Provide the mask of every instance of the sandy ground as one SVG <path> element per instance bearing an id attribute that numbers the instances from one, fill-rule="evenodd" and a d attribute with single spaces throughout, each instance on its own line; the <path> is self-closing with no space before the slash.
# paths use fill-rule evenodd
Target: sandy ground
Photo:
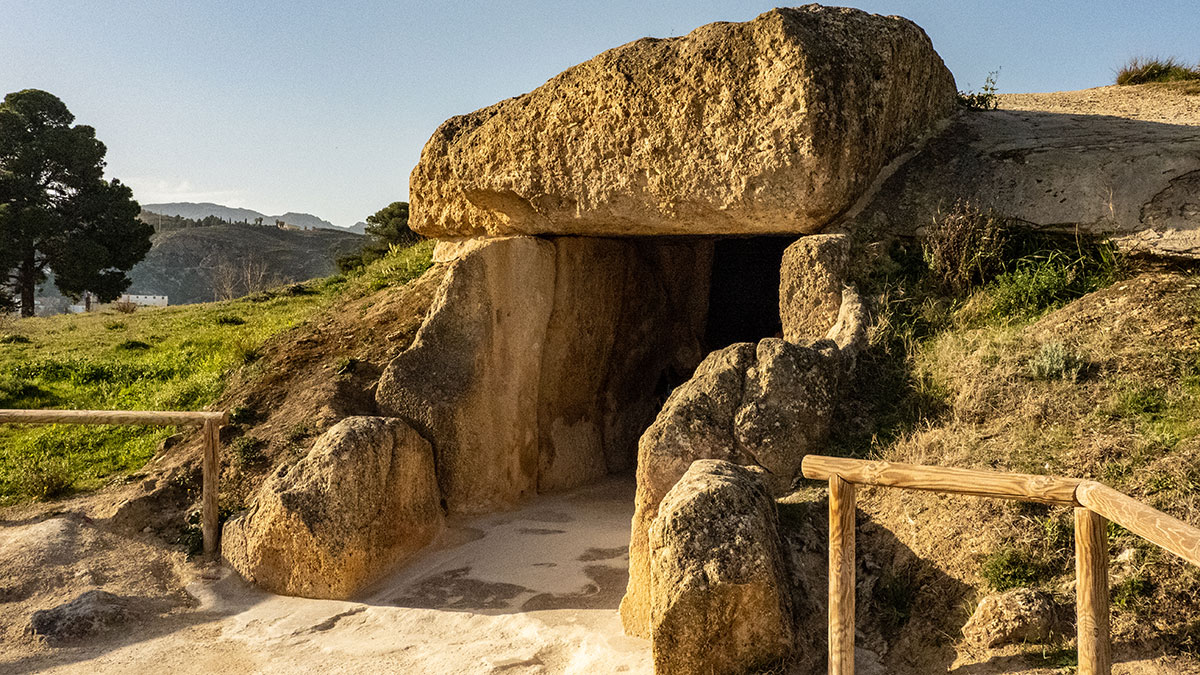
<path id="1" fill-rule="evenodd" d="M 540 497 L 517 510 L 452 525 L 434 548 L 353 602 L 298 599 L 269 594 L 253 588 L 225 570 L 189 585 L 188 591 L 200 601 L 196 610 L 132 626 L 100 640 L 0 663 L 0 673 L 351 673 L 418 672 L 426 675 L 460 673 L 651 673 L 649 642 L 623 636 L 617 609 L 627 578 L 627 544 L 634 499 L 632 479 L 610 481 L 558 496 Z"/>

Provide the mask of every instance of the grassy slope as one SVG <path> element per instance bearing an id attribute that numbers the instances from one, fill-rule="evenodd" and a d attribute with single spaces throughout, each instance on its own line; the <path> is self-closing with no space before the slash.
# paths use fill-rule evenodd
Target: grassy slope
<path id="1" fill-rule="evenodd" d="M 897 461 L 1097 479 L 1193 524 L 1200 525 L 1200 299 L 1200 277 L 1185 272 L 1139 272 L 1096 256 L 1070 264 L 1076 253 L 1040 251 L 1006 264 L 1007 272 L 961 299 L 933 291 L 920 256 L 899 256 L 888 280 L 861 281 L 876 294 L 879 307 L 872 350 L 862 360 L 835 444 L 836 453 Z M 874 593 L 872 613 L 911 622 L 892 647 L 942 634 L 945 644 L 955 643 L 974 604 L 988 591 L 1022 585 L 1041 587 L 1055 594 L 1066 608 L 1073 606 L 1073 540 L 1070 509 L 881 489 L 865 491 L 861 505 L 868 522 L 890 534 L 863 543 L 894 548 L 871 553 L 898 562 L 883 571 L 882 589 L 904 588 L 904 593 Z M 1200 572 L 1115 526 L 1112 535 L 1115 635 L 1130 650 L 1172 655 L 1200 650 Z M 1037 667 L 1054 669 L 1073 660 L 1069 642 L 1010 648 Z M 947 661 L 910 664 L 916 671 L 949 665 Z"/>
<path id="2" fill-rule="evenodd" d="M 273 336 L 302 324 L 317 312 L 333 303 L 413 279 L 429 266 L 430 241 L 388 256 L 350 278 L 333 277 L 233 301 L 141 310 L 129 315 L 107 312 L 19 320 L 0 329 L 0 408 L 201 409 L 218 399 L 234 371 L 252 371 L 264 343 Z M 154 454 L 160 442 L 174 431 L 169 428 L 56 426 L 28 427 L 0 426 L 0 505 L 64 492 L 97 488 L 110 477 L 136 471 Z"/>

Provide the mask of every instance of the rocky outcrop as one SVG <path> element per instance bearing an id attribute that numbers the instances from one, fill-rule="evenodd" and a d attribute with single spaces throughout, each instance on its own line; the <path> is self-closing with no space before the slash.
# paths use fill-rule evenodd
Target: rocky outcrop
<path id="1" fill-rule="evenodd" d="M 443 520 L 431 446 L 403 420 L 374 417 L 348 417 L 325 433 L 304 458 L 292 465 L 283 465 L 265 481 L 249 511 L 225 523 L 221 549 L 229 565 L 249 581 L 276 593 L 318 598 L 345 599 L 428 544 L 442 527 Z"/>
<path id="2" fill-rule="evenodd" d="M 703 675 L 746 672 L 789 656 L 794 644 L 793 622 L 786 557 L 780 542 L 775 502 L 750 470 L 725 461 L 696 461 L 667 494 L 649 532 L 651 605 L 650 632 L 655 672 Z"/>
<path id="3" fill-rule="evenodd" d="M 713 23 L 680 38 L 636 40 L 569 69 L 532 92 L 444 122 L 427 144 L 411 177 L 412 229 L 428 236 L 449 237 L 508 234 L 583 234 L 597 236 L 703 234 L 813 233 L 842 212 L 863 193 L 883 166 L 953 109 L 955 82 L 922 30 L 903 18 L 872 15 L 858 10 L 810 6 L 772 10 L 746 23 Z"/>
<path id="4" fill-rule="evenodd" d="M 879 237 L 894 233 L 910 235 L 962 200 L 1036 228 L 1062 232 L 1113 235 L 1127 250 L 1169 257 L 1200 257 L 1200 128 L 1194 116 L 1177 124 L 1134 119 L 1119 100 L 1108 109 L 1103 102 L 1116 95 L 1111 87 L 1063 94 L 1002 97 L 1004 109 L 964 113 L 927 145 L 925 149 L 884 182 L 878 192 L 849 226 L 855 231 Z M 1053 106 L 1036 98 L 1058 100 Z M 1151 92 L 1134 92 L 1134 98 Z"/>
<path id="5" fill-rule="evenodd" d="M 636 504 L 631 533 L 629 587 L 621 609 L 627 633 L 646 636 L 650 607 L 648 531 L 659 510 L 660 501 L 696 460 L 717 459 L 763 468 L 763 482 L 777 495 L 788 491 L 805 455 L 819 448 L 826 438 L 843 369 L 835 344 L 823 341 L 817 348 L 791 344 L 779 339 L 766 339 L 755 345 L 742 342 L 710 354 L 697 368 L 693 378 L 675 390 L 639 443 Z"/>
<path id="6" fill-rule="evenodd" d="M 89 636 L 107 631 L 131 619 L 130 602 L 125 598 L 102 590 L 94 589 L 85 592 L 68 602 L 49 609 L 36 611 L 32 616 L 30 627 L 31 632 L 52 642 L 63 642 Z"/>
<path id="7" fill-rule="evenodd" d="M 507 507 L 536 492 L 539 461 L 537 412 L 543 344 L 555 292 L 555 254 L 553 244 L 529 236 L 494 240 L 483 246 L 468 248 L 453 261 L 413 345 L 389 364 L 378 384 L 376 398 L 382 413 L 405 419 L 434 445 L 437 454 L 439 483 L 448 507 L 452 513 L 483 513 Z"/>
<path id="8" fill-rule="evenodd" d="M 1006 592 L 990 594 L 981 601 L 963 629 L 963 634 L 968 642 L 986 648 L 1016 643 L 1044 643 L 1050 639 L 1055 631 L 1060 629 L 1058 607 L 1051 595 L 1045 592 L 1027 588 L 1017 588 Z"/>

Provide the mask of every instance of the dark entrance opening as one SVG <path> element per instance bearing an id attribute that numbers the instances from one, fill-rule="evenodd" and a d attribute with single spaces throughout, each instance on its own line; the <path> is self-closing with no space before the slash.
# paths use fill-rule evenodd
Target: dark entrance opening
<path id="1" fill-rule="evenodd" d="M 783 330 L 779 315 L 779 296 L 780 270 L 783 252 L 795 240 L 794 236 L 768 236 L 747 238 L 722 239 L 715 242 L 705 337 L 705 351 L 710 352 L 738 342 L 756 342 L 760 339 L 780 335 Z"/>

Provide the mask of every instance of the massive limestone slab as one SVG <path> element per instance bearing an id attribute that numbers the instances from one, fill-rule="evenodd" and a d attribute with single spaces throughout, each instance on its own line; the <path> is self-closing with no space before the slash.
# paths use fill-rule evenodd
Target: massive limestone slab
<path id="1" fill-rule="evenodd" d="M 375 417 L 348 417 L 327 431 L 304 458 L 293 465 L 283 465 L 265 481 L 249 511 L 225 523 L 221 551 L 231 567 L 248 580 L 272 592 L 307 597 L 345 599 L 428 544 L 442 527 L 443 520 L 431 446 L 403 420 Z"/>
<path id="2" fill-rule="evenodd" d="M 794 629 L 787 558 L 780 539 L 775 501 L 750 470 L 724 461 L 704 460 L 695 462 L 665 497 L 649 534 L 651 562 L 651 641 L 655 672 L 703 675 L 750 672 L 789 656 L 794 646 Z"/>
<path id="3" fill-rule="evenodd" d="M 377 385 L 376 398 L 382 413 L 407 420 L 435 447 L 441 493 L 451 513 L 485 513 L 512 506 L 536 492 L 539 462 L 538 403 L 543 345 L 554 296 L 555 254 L 552 243 L 532 237 L 513 237 L 466 247 L 452 262 L 428 316 L 412 346 L 389 364 Z"/>
<path id="4" fill-rule="evenodd" d="M 1169 257 L 1200 258 L 1200 109 L 1184 95 L 1171 96 L 1168 89 L 1148 89 L 1144 87 L 1107 87 L 1075 92 L 1002 96 L 1000 110 L 965 112 L 885 182 L 849 227 L 862 235 L 912 234 L 963 200 L 1037 228 L 1068 233 L 1111 235 L 1128 250 Z M 1163 110 L 1191 107 L 1166 121 L 1149 117 L 1134 104 L 1142 97 L 1158 102 Z"/>
<path id="5" fill-rule="evenodd" d="M 851 205 L 887 163 L 953 109 L 955 81 L 921 29 L 906 19 L 868 14 L 859 10 L 810 6 L 772 10 L 747 23 L 710 23 L 681 38 L 639 40 L 606 52 L 559 75 L 532 92 L 444 122 L 428 142 L 410 179 L 413 229 L 428 236 L 447 237 L 487 234 L 555 234 L 620 235 L 813 233 Z"/>

